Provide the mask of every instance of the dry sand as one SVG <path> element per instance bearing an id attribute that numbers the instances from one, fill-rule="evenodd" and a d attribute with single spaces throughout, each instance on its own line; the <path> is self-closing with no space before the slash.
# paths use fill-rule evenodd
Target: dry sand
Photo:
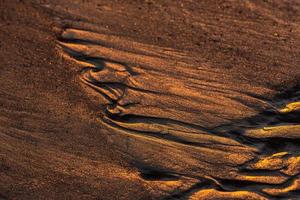
<path id="1" fill-rule="evenodd" d="M 296 0 L 284 1 L 253 1 L 139 0 L 59 0 L 0 0 L 0 195 L 0 199 L 248 199 L 298 199 L 300 195 L 299 114 L 300 92 L 300 2 Z"/>

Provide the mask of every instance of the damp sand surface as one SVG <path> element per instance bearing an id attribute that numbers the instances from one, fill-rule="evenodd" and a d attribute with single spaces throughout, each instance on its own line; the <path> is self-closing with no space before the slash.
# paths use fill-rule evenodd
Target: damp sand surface
<path id="1" fill-rule="evenodd" d="M 127 199 L 295 199 L 299 198 L 300 146 L 300 115 L 299 111 L 300 59 L 300 5 L 298 1 L 156 1 L 68 1 L 13 1 L 3 0 L 0 5 L 0 68 L 0 199 Z"/>

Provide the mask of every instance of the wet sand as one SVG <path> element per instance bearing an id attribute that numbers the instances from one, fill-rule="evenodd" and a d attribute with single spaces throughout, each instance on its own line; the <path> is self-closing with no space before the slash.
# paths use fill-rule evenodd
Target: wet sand
<path id="1" fill-rule="evenodd" d="M 97 1 L 93 0 L 73 1 L 15 1 L 1 0 L 0 5 L 0 61 L 1 67 L 0 82 L 0 199 L 280 199 L 298 199 L 300 194 L 299 120 L 300 84 L 300 1 L 294 1 L 124 1 Z"/>

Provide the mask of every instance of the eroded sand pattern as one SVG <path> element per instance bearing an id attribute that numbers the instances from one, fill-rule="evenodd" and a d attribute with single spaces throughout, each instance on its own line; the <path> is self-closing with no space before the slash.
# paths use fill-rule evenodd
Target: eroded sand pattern
<path id="1" fill-rule="evenodd" d="M 0 110 L 0 199 L 78 199 L 169 200 L 178 199 L 201 200 L 245 200 L 300 199 L 300 4 L 299 0 L 265 1 L 251 0 L 240 1 L 206 0 L 100 0 L 30 0 L 26 1 L 0 0 Z"/>
<path id="2" fill-rule="evenodd" d="M 188 61 L 193 60 L 187 53 L 161 47 L 143 44 L 112 35 L 104 35 L 82 30 L 68 28 L 63 31 L 59 45 L 66 56 L 84 67 L 81 74 L 80 79 L 84 85 L 89 96 L 100 96 L 99 104 L 105 105 L 104 110 L 99 110 L 99 121 L 120 134 L 125 134 L 132 138 L 125 151 L 134 156 L 140 163 L 142 174 L 145 167 L 166 175 L 171 174 L 178 178 L 187 177 L 199 180 L 200 188 L 195 188 L 189 199 L 265 199 L 269 197 L 286 195 L 299 189 L 298 180 L 298 175 L 300 171 L 297 141 L 300 137 L 298 102 L 292 102 L 280 109 L 274 109 L 275 106 L 259 97 L 261 92 L 268 92 L 268 88 L 250 88 L 240 85 L 230 84 L 231 76 L 222 74 L 221 80 L 219 70 L 211 70 L 204 66 L 195 66 Z M 257 112 L 257 108 L 274 113 L 267 118 L 285 117 L 281 115 L 293 115 L 294 123 L 260 128 L 241 128 L 239 135 L 233 133 L 236 119 L 252 117 L 256 115 L 265 115 Z M 275 151 L 268 146 L 273 138 L 293 139 L 294 148 L 287 150 L 279 147 Z M 218 124 L 231 124 L 231 128 L 221 131 L 216 128 Z M 261 145 L 250 144 L 250 138 L 265 139 L 258 141 Z"/>

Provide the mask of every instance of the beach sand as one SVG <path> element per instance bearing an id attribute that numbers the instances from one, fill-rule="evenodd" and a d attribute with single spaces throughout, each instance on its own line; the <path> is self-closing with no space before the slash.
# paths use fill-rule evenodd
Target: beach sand
<path id="1" fill-rule="evenodd" d="M 0 0 L 0 189 L 0 199 L 277 199 L 298 199 L 300 194 L 300 142 L 300 114 L 299 110 L 300 94 L 300 2 L 296 0 L 286 1 L 203 1 L 183 0 L 179 1 L 153 0 L 59 0 Z"/>

